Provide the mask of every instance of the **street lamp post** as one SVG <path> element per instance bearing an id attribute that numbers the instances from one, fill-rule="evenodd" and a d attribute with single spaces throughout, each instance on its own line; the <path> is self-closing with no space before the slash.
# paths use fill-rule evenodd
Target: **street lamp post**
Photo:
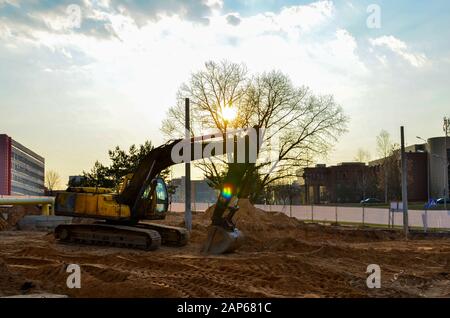
<path id="1" fill-rule="evenodd" d="M 190 233 L 192 229 L 192 222 L 191 199 L 191 175 L 190 156 L 189 159 L 185 164 L 185 226 Z M 185 98 L 185 134 L 186 142 L 188 142 L 190 137 L 190 103 L 189 98 Z M 190 146 L 189 149 L 189 154 L 191 151 Z"/>
<path id="2" fill-rule="evenodd" d="M 407 165 L 407 158 L 405 150 L 404 126 L 401 126 L 401 159 L 402 165 L 401 163 L 402 169 L 402 190 L 403 212 L 403 226 L 404 230 L 405 238 L 408 238 L 409 227 L 408 214 L 408 204 L 407 179 L 408 181 L 407 172 L 408 172 Z"/>
<path id="3" fill-rule="evenodd" d="M 445 147 L 444 152 L 445 150 L 445 157 L 444 155 L 445 161 L 445 165 L 444 163 L 445 171 L 444 177 L 445 179 L 445 186 L 444 205 L 444 209 L 447 210 L 447 200 L 449 197 L 449 189 L 448 168 L 449 166 L 448 157 L 447 140 L 450 127 L 450 118 L 444 117 L 444 122 L 443 129 L 445 133 Z"/>

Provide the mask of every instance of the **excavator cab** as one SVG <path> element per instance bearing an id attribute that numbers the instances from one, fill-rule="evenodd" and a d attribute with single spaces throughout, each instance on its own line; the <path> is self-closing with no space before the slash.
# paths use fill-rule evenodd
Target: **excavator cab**
<path id="1" fill-rule="evenodd" d="M 143 187 L 142 193 L 135 203 L 135 211 L 137 211 L 135 218 L 152 220 L 153 219 L 164 219 L 165 214 L 168 210 L 169 202 L 169 198 L 166 184 L 164 180 L 158 176 L 150 181 L 148 184 Z M 119 186 L 118 193 L 119 195 L 127 188 L 133 177 L 133 174 L 128 174 L 123 179 Z"/>
<path id="2" fill-rule="evenodd" d="M 141 199 L 148 201 L 150 204 L 150 209 L 147 210 L 147 216 L 157 215 L 155 216 L 161 215 L 163 219 L 165 213 L 168 211 L 169 200 L 168 199 L 168 193 L 166 184 L 163 179 L 158 177 L 158 178 L 154 179 L 144 192 Z"/>
<path id="3" fill-rule="evenodd" d="M 168 196 L 167 187 L 163 179 L 159 177 L 156 177 L 146 184 L 142 189 L 140 196 L 138 196 L 131 210 L 131 215 L 133 219 L 137 220 L 151 220 L 164 219 L 165 215 L 168 210 L 169 202 Z"/>

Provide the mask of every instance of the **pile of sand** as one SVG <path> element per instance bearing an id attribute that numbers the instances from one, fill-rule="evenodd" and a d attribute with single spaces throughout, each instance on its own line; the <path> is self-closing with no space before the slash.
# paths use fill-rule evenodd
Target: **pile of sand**
<path id="1" fill-rule="evenodd" d="M 257 232 L 269 229 L 290 229 L 298 227 L 299 225 L 303 223 L 296 219 L 289 217 L 282 213 L 276 212 L 267 212 L 257 208 L 247 199 L 240 199 L 238 203 L 239 209 L 236 213 L 233 219 L 239 229 L 245 230 L 251 232 Z M 210 221 L 214 210 L 214 205 L 205 211 L 202 218 L 206 221 Z"/>
<path id="2" fill-rule="evenodd" d="M 1 212 L 6 214 L 7 216 L 6 220 L 0 217 L 0 230 L 9 230 L 14 229 L 22 218 L 27 215 L 41 215 L 41 210 L 37 206 L 33 206 L 27 205 L 21 206 L 17 205 L 19 206 L 15 206 L 8 208 L 1 208 Z"/>
<path id="3" fill-rule="evenodd" d="M 273 250 L 278 250 L 288 247 L 302 250 L 309 251 L 310 247 L 302 241 L 300 234 L 302 222 L 296 219 L 288 217 L 282 213 L 273 212 L 269 213 L 254 207 L 248 199 L 240 199 L 238 203 L 239 209 L 236 213 L 233 219 L 237 227 L 245 235 L 245 240 L 241 249 L 248 251 Z M 204 242 L 207 234 L 207 228 L 210 224 L 215 206 L 212 206 L 203 213 L 194 214 L 193 224 L 193 228 L 190 239 L 191 242 Z"/>
<path id="4" fill-rule="evenodd" d="M 378 241 L 390 241 L 402 239 L 402 232 L 391 229 L 360 228 L 332 225 L 325 225 L 304 222 L 280 212 L 267 212 L 253 206 L 249 201 L 241 199 L 238 204 L 240 208 L 236 213 L 233 219 L 237 227 L 244 235 L 243 243 L 238 252 L 269 252 L 290 251 L 307 255 L 311 253 L 328 253 L 327 249 L 321 248 L 321 246 L 339 242 L 344 243 L 362 243 Z M 211 219 L 214 209 L 213 205 L 204 212 L 193 212 L 192 227 L 189 242 L 195 245 L 199 244 L 203 245 L 207 239 L 208 228 L 211 224 Z M 166 218 L 162 223 L 180 227 L 184 227 L 184 213 L 167 213 Z"/>
<path id="5" fill-rule="evenodd" d="M 11 272 L 8 267 L 6 263 L 0 258 L 0 296 L 7 296 L 17 294 L 17 290 L 23 293 L 25 293 L 35 286 L 31 282 L 27 282 L 23 277 L 18 274 Z"/>
<path id="6" fill-rule="evenodd" d="M 238 229 L 244 234 L 245 238 L 244 243 L 240 250 L 253 252 L 260 251 L 277 251 L 292 250 L 308 253 L 317 249 L 320 244 L 333 242 L 337 240 L 351 243 L 360 242 L 391 240 L 399 239 L 398 231 L 374 229 L 361 229 L 305 223 L 297 219 L 288 216 L 280 212 L 267 212 L 253 206 L 249 200 L 241 199 L 238 204 L 239 208 L 233 219 Z M 205 242 L 214 209 L 213 205 L 204 212 L 193 213 L 193 227 L 190 238 L 190 242 L 197 243 L 201 243 Z M 167 220 L 173 225 L 184 227 L 183 214 L 178 214 L 175 220 L 170 218 L 176 216 L 171 213 Z M 311 237 L 314 237 L 314 242 L 311 242 Z"/>
<path id="7" fill-rule="evenodd" d="M 7 230 L 8 228 L 8 224 L 0 215 L 0 231 Z"/>

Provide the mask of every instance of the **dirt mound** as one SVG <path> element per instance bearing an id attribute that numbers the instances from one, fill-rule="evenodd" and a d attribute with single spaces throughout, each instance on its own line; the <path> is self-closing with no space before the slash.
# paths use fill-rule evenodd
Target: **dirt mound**
<path id="1" fill-rule="evenodd" d="M 396 230 L 388 229 L 362 228 L 323 225 L 315 223 L 307 223 L 288 216 L 280 212 L 267 212 L 254 207 L 246 200 L 241 200 L 239 209 L 234 218 L 237 228 L 244 234 L 245 238 L 244 243 L 240 250 L 247 251 L 279 251 L 286 250 L 303 252 L 302 248 L 298 242 L 303 242 L 308 244 L 341 242 L 356 243 L 362 243 L 398 240 L 403 238 L 402 233 Z M 189 241 L 193 243 L 203 243 L 205 242 L 214 207 L 214 205 L 204 212 L 193 212 L 193 226 Z M 184 213 L 168 213 L 166 219 L 161 223 L 177 226 L 184 227 Z M 314 239 L 313 243 L 310 239 Z"/>
<path id="2" fill-rule="evenodd" d="M 238 203 L 239 209 L 234 216 L 234 220 L 236 224 L 240 229 L 252 231 L 258 231 L 275 228 L 278 229 L 283 229 L 296 227 L 303 223 L 295 219 L 289 217 L 282 213 L 276 212 L 267 212 L 257 208 L 247 199 L 240 199 Z M 215 207 L 215 205 L 213 205 L 204 212 L 202 219 L 206 221 L 210 221 Z"/>
<path id="3" fill-rule="evenodd" d="M 92 246 L 51 243 L 47 234 L 21 231 L 0 232 L 0 295 L 12 295 L 43 292 L 80 297 L 224 297 L 230 298 L 253 297 L 449 297 L 450 289 L 448 262 L 450 258 L 450 240 L 381 240 L 374 236 L 364 237 L 363 233 L 366 229 L 349 230 L 314 224 L 303 224 L 279 214 L 266 214 L 259 219 L 256 211 L 257 224 L 250 220 L 241 219 L 240 227 L 247 238 L 245 245 L 235 253 L 217 256 L 205 256 L 200 253 L 200 238 L 205 236 L 210 220 L 204 213 L 193 213 L 194 233 L 198 242 L 191 239 L 187 246 L 177 248 L 164 246 L 156 251 L 148 252 L 102 246 Z M 383 271 L 383 289 L 369 290 L 366 285 L 366 266 L 373 263 L 380 264 Z M 68 289 L 66 283 L 68 275 L 66 271 L 67 264 L 79 264 L 81 268 L 81 289 Z M 184 213 L 168 213 L 166 222 L 175 225 L 182 225 Z M 351 242 L 352 233 L 363 243 Z M 279 217 L 281 225 L 273 221 Z"/>
<path id="4" fill-rule="evenodd" d="M 19 291 L 24 294 L 28 292 L 35 287 L 34 283 L 26 280 L 20 275 L 16 273 L 11 272 L 8 266 L 3 259 L 0 259 L 0 296 L 7 296 L 17 294 Z"/>
<path id="5" fill-rule="evenodd" d="M 248 199 L 240 199 L 238 202 L 239 209 L 237 213 L 235 214 L 235 218 L 246 219 L 253 218 L 257 215 L 259 214 L 260 210 L 255 208 Z M 204 217 L 202 218 L 210 220 L 213 214 L 214 209 L 216 205 L 213 205 L 207 209 L 203 215 Z"/>
<path id="6" fill-rule="evenodd" d="M 257 208 L 252 205 L 249 200 L 240 199 L 238 204 L 239 208 L 234 217 L 237 228 L 242 231 L 245 236 L 245 240 L 241 250 L 246 251 L 281 251 L 286 250 L 293 251 L 297 251 L 301 253 L 310 251 L 316 248 L 314 244 L 322 242 L 325 243 L 339 241 L 352 243 L 396 240 L 402 238 L 401 233 L 395 230 L 383 229 L 361 228 L 334 226 L 306 223 L 295 218 L 292 218 L 280 212 L 267 212 Z M 194 214 L 193 220 L 194 226 L 191 235 L 192 242 L 202 242 L 206 239 L 207 227 L 210 223 L 215 206 L 212 206 L 203 213 Z M 315 242 L 310 242 L 311 237 L 314 237 Z M 178 225 L 184 226 L 184 221 Z"/>
<path id="7" fill-rule="evenodd" d="M 8 224 L 0 215 L 0 231 L 7 230 L 8 226 Z"/>
<path id="8" fill-rule="evenodd" d="M 302 241 L 297 240 L 301 237 L 300 232 L 303 223 L 296 219 L 289 217 L 282 213 L 274 212 L 266 212 L 253 206 L 249 200 L 245 199 L 240 199 L 238 203 L 239 208 L 234 217 L 235 225 L 245 234 L 245 240 L 242 249 L 248 251 L 271 250 L 282 250 L 286 248 L 304 250 L 309 250 Z M 209 224 L 215 206 L 211 206 L 204 214 L 200 216 L 201 224 L 205 225 Z M 192 234 L 196 240 L 201 238 L 200 231 L 206 232 L 203 227 L 199 225 Z"/>
<path id="9" fill-rule="evenodd" d="M 19 206 L 15 206 L 8 208 L 1 208 L 0 211 L 6 215 L 6 220 L 3 220 L 6 222 L 6 226 L 4 222 L 0 221 L 0 230 L 7 230 L 14 229 L 22 218 L 27 215 L 41 215 L 41 210 L 36 206 L 25 205 L 23 206 L 17 205 Z M 3 227 L 2 225 L 3 222 Z"/>

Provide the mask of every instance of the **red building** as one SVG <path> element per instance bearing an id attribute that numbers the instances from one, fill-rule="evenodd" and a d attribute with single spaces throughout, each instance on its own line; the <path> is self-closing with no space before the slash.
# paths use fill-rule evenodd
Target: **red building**
<path id="1" fill-rule="evenodd" d="M 0 195 L 44 195 L 44 184 L 45 162 L 44 158 L 22 145 L 5 134 L 0 134 Z"/>
<path id="2" fill-rule="evenodd" d="M 12 177 L 11 158 L 11 138 L 6 135 L 0 135 L 0 195 L 11 195 L 11 181 Z"/>
<path id="3" fill-rule="evenodd" d="M 372 161 L 369 165 L 362 163 L 344 163 L 334 166 L 318 165 L 312 168 L 304 168 L 303 175 L 306 196 L 305 197 L 306 203 L 359 203 L 363 198 L 374 197 L 384 201 L 384 191 L 379 187 L 384 173 L 383 160 Z M 427 154 L 423 152 L 415 152 L 411 151 L 406 153 L 407 157 L 408 175 L 408 201 L 427 201 L 428 194 L 427 179 Z M 394 166 L 393 170 L 398 173 L 395 177 L 391 172 L 391 186 L 388 191 L 390 196 L 389 200 L 396 196 L 400 200 L 401 192 L 400 165 L 399 156 L 391 157 Z"/>
<path id="4" fill-rule="evenodd" d="M 323 203 L 342 203 L 359 202 L 365 197 L 374 197 L 376 190 L 376 168 L 370 167 L 363 163 L 350 162 L 328 167 L 324 165 L 318 165 L 313 168 L 306 168 L 303 175 L 306 193 L 306 203 L 312 203 L 316 204 Z"/>

